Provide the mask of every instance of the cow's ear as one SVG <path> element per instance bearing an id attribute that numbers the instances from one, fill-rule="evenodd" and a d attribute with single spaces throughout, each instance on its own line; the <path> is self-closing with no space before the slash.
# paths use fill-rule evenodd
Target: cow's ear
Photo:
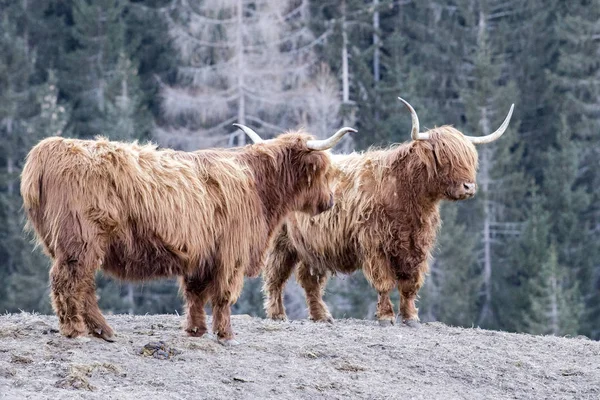
<path id="1" fill-rule="evenodd" d="M 413 150 L 420 162 L 425 168 L 428 176 L 429 177 L 433 176 L 436 172 L 437 168 L 437 156 L 436 152 L 435 145 L 428 140 L 422 140 L 424 141 L 419 141 Z"/>
<path id="2" fill-rule="evenodd" d="M 437 171 L 441 166 L 440 159 L 441 161 L 441 154 L 440 144 L 434 143 L 432 143 L 432 153 L 434 161 L 434 165 Z M 443 142 L 441 145 L 444 145 Z"/>
<path id="3" fill-rule="evenodd" d="M 307 155 L 308 159 L 308 172 L 313 175 L 319 173 L 319 171 L 323 171 L 326 167 L 328 162 L 328 156 L 325 152 L 321 151 L 312 151 Z"/>

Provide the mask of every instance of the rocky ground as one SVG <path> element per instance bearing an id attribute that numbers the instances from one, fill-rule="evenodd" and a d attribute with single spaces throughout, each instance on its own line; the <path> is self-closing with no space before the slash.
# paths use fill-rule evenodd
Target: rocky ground
<path id="1" fill-rule="evenodd" d="M 418 329 L 399 326 L 381 327 L 374 321 L 338 320 L 332 325 L 307 321 L 278 322 L 235 315 L 232 320 L 239 346 L 224 347 L 208 336 L 198 339 L 185 337 L 180 329 L 183 318 L 173 315 L 133 316 L 108 316 L 108 320 L 117 332 L 117 342 L 111 343 L 98 339 L 76 340 L 64 338 L 57 331 L 57 317 L 23 314 L 0 315 L 0 398 L 13 399 L 293 399 L 396 399 L 400 398 L 415 399 L 600 399 L 600 343 L 583 338 L 558 338 L 449 327 L 439 323 L 424 324 Z"/>

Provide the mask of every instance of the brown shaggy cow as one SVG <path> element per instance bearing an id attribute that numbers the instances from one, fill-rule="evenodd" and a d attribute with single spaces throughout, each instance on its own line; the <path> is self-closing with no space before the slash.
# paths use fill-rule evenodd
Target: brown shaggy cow
<path id="1" fill-rule="evenodd" d="M 330 208 L 333 202 L 330 180 L 330 157 L 324 150 L 334 146 L 351 128 L 342 128 L 328 140 L 317 140 L 302 132 L 285 133 L 275 139 L 237 149 L 213 149 L 190 152 L 157 149 L 154 145 L 115 142 L 104 139 L 82 140 L 53 137 L 44 139 L 29 152 L 22 174 L 21 190 L 29 226 L 34 228 L 38 241 L 53 262 L 50 272 L 52 305 L 59 319 L 61 333 L 68 337 L 77 337 L 89 333 L 111 341 L 113 332 L 101 313 L 96 300 L 94 274 L 99 268 L 117 278 L 132 281 L 178 276 L 186 304 L 187 323 L 185 329 L 190 336 L 201 336 L 207 331 L 204 307 L 209 298 L 213 309 L 213 329 L 222 343 L 234 343 L 230 320 L 230 305 L 236 301 L 242 288 L 244 275 L 257 276 L 270 239 L 288 212 L 295 211 L 315 215 Z M 255 134 L 247 128 L 237 125 L 249 134 Z"/>
<path id="2" fill-rule="evenodd" d="M 311 320 L 333 322 L 331 315 L 321 297 L 330 273 L 350 273 L 362 268 L 365 277 L 378 292 L 377 317 L 381 324 L 394 324 L 395 314 L 389 295 L 396 286 L 401 296 L 400 314 L 404 322 L 415 327 L 419 321 L 415 300 L 428 270 L 428 261 L 440 222 L 439 205 L 441 200 L 462 200 L 472 197 L 476 191 L 477 152 L 472 143 L 486 143 L 496 139 L 506 130 L 511 117 L 514 105 L 500 128 L 492 134 L 484 137 L 469 137 L 447 125 L 420 134 L 417 115 L 409 104 L 400 98 L 411 112 L 413 125 L 411 142 L 380 150 L 334 156 L 334 164 L 337 168 L 334 183 L 335 206 L 328 212 L 312 217 L 296 213 L 289 216 L 272 243 L 264 270 L 265 307 L 268 317 L 275 319 L 286 319 L 282 296 L 285 283 L 297 265 L 297 279 L 305 291 Z"/>

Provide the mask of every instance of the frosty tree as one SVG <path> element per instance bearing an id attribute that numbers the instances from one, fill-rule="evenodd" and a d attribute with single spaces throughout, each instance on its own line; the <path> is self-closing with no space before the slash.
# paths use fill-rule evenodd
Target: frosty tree
<path id="1" fill-rule="evenodd" d="M 179 64 L 174 85 L 162 84 L 164 125 L 156 130 L 157 140 L 168 146 L 192 149 L 216 145 L 245 144 L 245 136 L 231 129 L 231 123 L 248 124 L 266 136 L 299 126 L 304 126 L 317 136 L 328 135 L 337 123 L 337 111 L 339 107 L 336 90 L 331 88 L 331 82 L 315 62 L 314 49 L 327 34 L 315 37 L 307 27 L 308 5 L 307 0 L 209 0 L 203 1 L 175 0 L 164 10 L 169 26 L 169 30 L 179 54 Z M 324 104 L 333 114 L 324 119 L 319 104 Z"/>

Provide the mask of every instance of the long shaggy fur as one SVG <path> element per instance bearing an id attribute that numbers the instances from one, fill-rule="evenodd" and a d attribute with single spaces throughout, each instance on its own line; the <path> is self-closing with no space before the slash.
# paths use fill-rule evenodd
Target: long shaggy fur
<path id="1" fill-rule="evenodd" d="M 282 295 L 285 283 L 296 266 L 298 280 L 305 290 L 310 316 L 314 320 L 332 320 L 331 316 L 322 299 L 322 293 L 329 274 L 336 273 L 349 273 L 362 268 L 365 276 L 379 294 L 377 314 L 380 321 L 393 321 L 395 314 L 388 294 L 397 286 L 401 295 L 400 313 L 404 320 L 418 320 L 415 298 L 428 270 L 427 264 L 440 223 L 439 204 L 442 199 L 456 200 L 463 199 L 464 182 L 475 182 L 478 161 L 475 147 L 457 130 L 446 125 L 429 131 L 430 140 L 415 141 L 378 150 L 334 156 L 335 175 L 334 180 L 335 205 L 331 210 L 312 218 L 296 213 L 290 215 L 273 241 L 264 271 L 264 290 L 267 295 L 265 306 L 268 316 L 274 319 L 285 319 Z"/>
<path id="2" fill-rule="evenodd" d="M 187 305 L 188 333 L 199 337 L 206 331 L 204 304 L 211 299 L 214 311 L 214 329 L 221 338 L 229 339 L 233 336 L 229 322 L 229 309 L 240 293 L 244 275 L 256 276 L 273 232 L 289 211 L 301 211 L 313 215 L 331 207 L 331 190 L 328 183 L 329 156 L 325 152 L 309 151 L 305 142 L 312 137 L 300 132 L 283 134 L 274 141 L 238 149 L 206 150 L 191 153 L 158 149 L 153 145 L 113 142 L 100 138 L 96 140 L 81 140 L 53 137 L 43 140 L 30 151 L 22 174 L 21 191 L 29 225 L 52 260 L 51 279 L 53 307 L 58 315 L 62 333 L 71 337 L 92 333 L 105 338 L 113 335 L 98 307 L 95 296 L 94 272 L 99 268 L 118 278 L 131 281 L 178 276 Z"/>

